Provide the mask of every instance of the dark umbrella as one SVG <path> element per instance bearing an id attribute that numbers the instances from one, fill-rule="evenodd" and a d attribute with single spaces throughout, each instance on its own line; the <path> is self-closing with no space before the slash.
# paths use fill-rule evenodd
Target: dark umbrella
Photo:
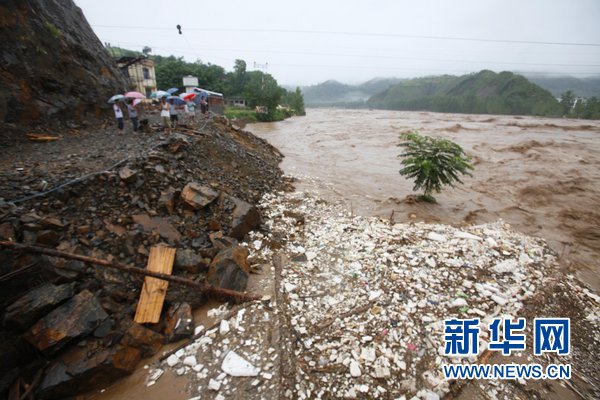
<path id="1" fill-rule="evenodd" d="M 184 100 L 177 96 L 169 96 L 168 98 L 167 96 L 167 101 L 173 100 L 175 105 L 184 105 L 186 102 Z"/>

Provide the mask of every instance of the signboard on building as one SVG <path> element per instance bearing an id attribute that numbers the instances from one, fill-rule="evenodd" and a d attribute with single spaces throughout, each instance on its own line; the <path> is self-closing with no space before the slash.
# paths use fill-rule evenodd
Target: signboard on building
<path id="1" fill-rule="evenodd" d="M 186 92 L 191 92 L 191 88 L 196 87 L 197 87 L 199 83 L 198 78 L 190 75 L 183 77 L 183 85 L 186 89 Z"/>

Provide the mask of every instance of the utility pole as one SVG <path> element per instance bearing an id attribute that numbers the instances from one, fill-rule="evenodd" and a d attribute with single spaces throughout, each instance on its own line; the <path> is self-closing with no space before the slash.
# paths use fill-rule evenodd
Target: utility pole
<path id="1" fill-rule="evenodd" d="M 261 84 L 261 90 L 264 90 L 264 73 L 265 75 L 268 68 L 268 63 L 261 64 L 254 61 L 253 64 L 254 69 L 257 69 L 263 72 Z"/>
<path id="2" fill-rule="evenodd" d="M 263 72 L 261 76 L 261 96 L 260 96 L 264 101 L 264 95 L 265 97 L 264 90 L 264 79 L 266 72 L 268 68 L 268 63 L 261 64 L 254 61 L 253 64 L 254 69 L 257 69 Z M 268 107 L 264 106 L 262 107 L 265 109 Z"/>

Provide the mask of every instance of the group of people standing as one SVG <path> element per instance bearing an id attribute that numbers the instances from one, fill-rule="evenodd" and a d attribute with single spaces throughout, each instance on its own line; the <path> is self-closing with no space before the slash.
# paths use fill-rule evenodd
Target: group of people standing
<path id="1" fill-rule="evenodd" d="M 193 101 L 189 101 L 181 105 L 177 105 L 173 99 L 169 99 L 162 97 L 159 104 L 160 115 L 164 129 L 167 134 L 171 134 L 172 128 L 176 128 L 179 123 L 179 115 L 182 114 L 185 124 L 191 126 L 195 124 L 196 105 Z M 137 132 L 139 128 L 138 111 L 132 99 L 127 99 L 125 103 L 127 111 L 133 127 L 133 132 Z M 117 128 L 121 133 L 124 128 L 123 110 L 118 103 L 114 103 L 113 108 L 117 122 Z M 200 100 L 200 106 L 201 114 L 206 118 L 208 111 L 208 101 L 203 95 Z"/>
<path id="2" fill-rule="evenodd" d="M 129 117 L 132 123 L 134 133 L 137 132 L 139 128 L 138 112 L 136 106 L 133 102 L 133 99 L 128 99 L 125 104 L 128 112 Z M 117 121 L 117 125 L 118 129 L 122 132 L 124 128 L 123 110 L 116 101 L 113 105 L 113 109 Z"/>

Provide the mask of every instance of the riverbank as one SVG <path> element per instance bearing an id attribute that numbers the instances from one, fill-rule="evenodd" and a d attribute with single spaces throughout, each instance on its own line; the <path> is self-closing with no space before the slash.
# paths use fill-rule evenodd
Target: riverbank
<path id="1" fill-rule="evenodd" d="M 189 396 L 194 399 L 326 398 L 437 399 L 447 396 L 464 399 L 495 398 L 501 399 L 530 398 L 533 393 L 542 398 L 561 399 L 566 393 L 597 397 L 600 380 L 597 365 L 600 325 L 600 299 L 573 277 L 560 273 L 556 257 L 544 241 L 517 233 L 504 223 L 499 222 L 459 229 L 437 224 L 401 224 L 374 217 L 354 216 L 342 202 L 330 203 L 306 192 L 280 193 L 263 197 L 261 209 L 265 218 L 264 231 L 252 233 L 245 244 L 263 279 L 271 279 L 262 301 L 216 310 L 220 317 L 188 346 L 161 363 L 150 365 L 148 377 L 168 372 L 184 382 Z M 575 372 L 571 381 L 546 381 L 550 385 L 540 385 L 534 381 L 449 381 L 443 379 L 441 364 L 461 363 L 508 363 L 571 364 Z M 571 354 L 567 356 L 548 355 L 536 356 L 532 353 L 533 319 L 542 315 L 570 317 L 572 322 Z M 480 318 L 482 326 L 480 346 L 476 356 L 460 359 L 444 356 L 444 320 L 450 318 Z M 507 357 L 487 348 L 490 338 L 487 326 L 495 317 L 526 318 L 527 349 Z M 245 359 L 244 376 L 239 376 L 229 370 L 230 357 Z M 159 378 L 148 390 L 161 383 Z"/>

